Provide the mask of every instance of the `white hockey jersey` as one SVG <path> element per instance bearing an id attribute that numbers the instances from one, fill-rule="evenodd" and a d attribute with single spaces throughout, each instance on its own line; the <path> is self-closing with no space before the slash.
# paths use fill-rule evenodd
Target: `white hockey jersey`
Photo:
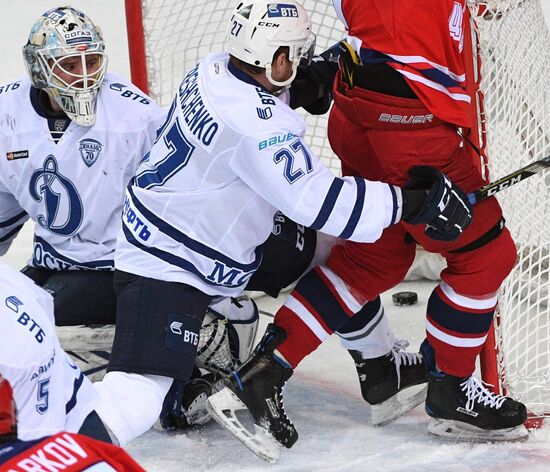
<path id="1" fill-rule="evenodd" d="M 269 93 L 255 81 L 228 62 L 228 54 L 210 54 L 186 76 L 181 85 L 149 156 L 141 164 L 127 192 L 123 215 L 123 229 L 118 239 L 115 260 L 115 268 L 152 278 L 186 283 L 212 295 L 234 295 L 240 292 L 261 262 L 261 245 L 270 234 L 277 209 L 296 222 L 342 238 L 368 242 L 378 239 L 383 229 L 399 220 L 401 211 L 401 189 L 379 182 L 371 182 L 358 178 L 337 178 L 315 157 L 303 140 L 305 125 L 302 118 L 278 98 Z"/>
<path id="2" fill-rule="evenodd" d="M 52 138 L 47 118 L 40 116 L 31 105 L 31 86 L 27 77 L 0 88 L 0 230 L 0 255 L 6 252 L 11 242 L 23 224 L 29 217 L 36 222 L 34 248 L 30 265 L 57 270 L 66 269 L 112 270 L 114 248 L 119 228 L 125 189 L 142 157 L 148 152 L 165 117 L 165 113 L 137 88 L 113 74 L 107 74 L 98 95 L 96 125 L 85 128 L 72 122 L 57 143 Z"/>
<path id="3" fill-rule="evenodd" d="M 88 414 L 94 409 L 99 397 L 93 385 L 82 373 L 60 346 L 55 330 L 53 314 L 53 299 L 49 294 L 34 284 L 30 279 L 0 261 L 0 373 L 9 380 L 12 386 L 18 415 L 18 438 L 24 440 L 36 439 L 62 431 L 77 432 Z"/>

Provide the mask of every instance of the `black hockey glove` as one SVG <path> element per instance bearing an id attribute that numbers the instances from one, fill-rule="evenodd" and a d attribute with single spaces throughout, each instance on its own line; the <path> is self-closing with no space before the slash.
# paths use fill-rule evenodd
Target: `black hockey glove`
<path id="1" fill-rule="evenodd" d="M 425 232 L 428 237 L 436 240 L 455 241 L 468 226 L 472 219 L 472 207 L 466 195 L 459 187 L 452 183 L 448 177 L 435 168 L 427 166 L 415 166 L 409 172 L 409 180 L 402 191 L 403 201 L 402 220 L 411 224 L 427 224 Z"/>
<path id="2" fill-rule="evenodd" d="M 314 56 L 310 63 L 303 61 L 299 64 L 296 78 L 292 83 L 290 90 L 290 107 L 294 109 L 301 107 L 313 115 L 320 115 L 325 114 L 329 110 L 332 100 L 332 86 L 338 67 L 338 49 L 331 48 L 319 55 Z"/>

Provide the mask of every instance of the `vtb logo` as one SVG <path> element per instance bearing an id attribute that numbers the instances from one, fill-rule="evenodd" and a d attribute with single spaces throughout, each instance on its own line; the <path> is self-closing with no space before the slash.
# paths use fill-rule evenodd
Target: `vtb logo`
<path id="1" fill-rule="evenodd" d="M 193 345 L 198 345 L 199 340 L 199 336 L 197 333 L 187 330 L 182 330 L 183 323 L 175 321 L 170 324 L 170 328 L 171 332 L 177 335 L 183 336 L 185 342 L 189 343 Z"/>
<path id="2" fill-rule="evenodd" d="M 44 228 L 56 234 L 67 236 L 74 234 L 81 225 L 83 218 L 83 206 L 76 187 L 70 180 L 59 173 L 57 161 L 53 155 L 47 155 L 42 168 L 35 170 L 31 176 L 29 184 L 29 192 L 33 200 L 39 203 L 43 202 L 45 207 L 45 214 L 38 214 L 37 223 Z"/>

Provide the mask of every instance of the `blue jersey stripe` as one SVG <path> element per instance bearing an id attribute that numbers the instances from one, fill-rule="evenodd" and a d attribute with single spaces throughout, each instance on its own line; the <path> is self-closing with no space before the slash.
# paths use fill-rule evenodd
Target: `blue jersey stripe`
<path id="1" fill-rule="evenodd" d="M 387 184 L 389 185 L 392 196 L 393 206 L 391 221 L 390 225 L 392 225 L 396 223 L 397 212 L 398 208 L 397 193 L 395 188 L 393 185 Z"/>
<path id="2" fill-rule="evenodd" d="M 346 226 L 342 232 L 338 237 L 345 239 L 349 239 L 355 230 L 360 220 L 364 204 L 365 195 L 366 191 L 366 187 L 365 180 L 354 176 L 357 186 L 357 195 L 355 204 L 352 213 Z"/>
<path id="3" fill-rule="evenodd" d="M 127 241 L 136 247 L 169 264 L 177 267 L 195 275 L 206 284 L 217 286 L 223 286 L 231 288 L 244 287 L 248 283 L 248 279 L 242 283 L 233 285 L 220 283 L 216 283 L 215 281 L 208 278 L 193 264 L 188 260 L 154 247 L 149 247 L 144 245 L 136 239 L 130 230 L 123 224 L 123 231 Z M 261 258 L 260 258 L 256 267 L 252 268 L 251 271 L 255 271 L 261 262 Z M 228 270 L 232 270 L 230 266 Z"/>
<path id="4" fill-rule="evenodd" d="M 2 237 L 0 237 L 0 243 L 8 240 L 14 236 L 20 231 L 23 226 L 23 224 L 21 224 L 10 231 Z"/>
<path id="5" fill-rule="evenodd" d="M 436 68 L 426 68 L 420 69 L 415 66 L 419 63 L 410 63 L 399 61 L 389 56 L 378 51 L 366 48 L 361 48 L 360 57 L 363 64 L 368 65 L 374 65 L 382 63 L 394 63 L 408 66 L 414 69 L 427 78 L 448 88 L 453 87 L 460 87 L 464 88 L 462 84 L 453 79 L 444 72 Z"/>
<path id="6" fill-rule="evenodd" d="M 4 228 L 10 226 L 14 224 L 26 216 L 28 214 L 24 211 L 20 213 L 9 219 L 4 221 L 0 221 L 0 228 Z"/>
<path id="7" fill-rule="evenodd" d="M 333 210 L 344 183 L 343 179 L 334 178 L 320 210 L 314 222 L 309 226 L 314 229 L 320 230 L 325 224 Z"/>
<path id="8" fill-rule="evenodd" d="M 254 261 L 248 264 L 243 264 L 230 258 L 226 255 L 209 247 L 202 243 L 189 237 L 184 233 L 169 224 L 157 216 L 142 204 L 129 186 L 128 190 L 133 204 L 146 219 L 160 231 L 176 241 L 182 244 L 190 250 L 212 260 L 217 260 L 225 264 L 226 266 L 235 268 L 244 272 L 248 272 L 257 268 L 261 259 L 262 251 L 261 247 L 255 248 L 255 257 Z"/>
<path id="9" fill-rule="evenodd" d="M 97 261 L 81 262 L 75 260 L 67 257 L 59 253 L 48 243 L 43 239 L 35 235 L 34 245 L 41 245 L 43 248 L 43 252 L 46 252 L 50 254 L 61 261 L 66 263 L 71 266 L 87 268 L 97 270 L 106 270 L 110 271 L 114 269 L 114 260 L 110 259 Z"/>
<path id="10" fill-rule="evenodd" d="M 66 414 L 69 414 L 76 405 L 77 403 L 77 396 L 80 389 L 84 380 L 84 374 L 81 372 L 78 378 L 75 379 L 73 387 L 73 391 L 72 395 L 70 399 L 66 404 L 65 411 L 66 409 Z"/>

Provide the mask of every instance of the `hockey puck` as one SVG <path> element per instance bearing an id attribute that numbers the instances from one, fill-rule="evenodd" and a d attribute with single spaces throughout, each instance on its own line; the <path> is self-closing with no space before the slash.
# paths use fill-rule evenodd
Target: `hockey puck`
<path id="1" fill-rule="evenodd" d="M 398 306 L 410 306 L 416 304 L 418 301 L 418 297 L 416 292 L 398 292 L 392 295 L 393 303 Z"/>

